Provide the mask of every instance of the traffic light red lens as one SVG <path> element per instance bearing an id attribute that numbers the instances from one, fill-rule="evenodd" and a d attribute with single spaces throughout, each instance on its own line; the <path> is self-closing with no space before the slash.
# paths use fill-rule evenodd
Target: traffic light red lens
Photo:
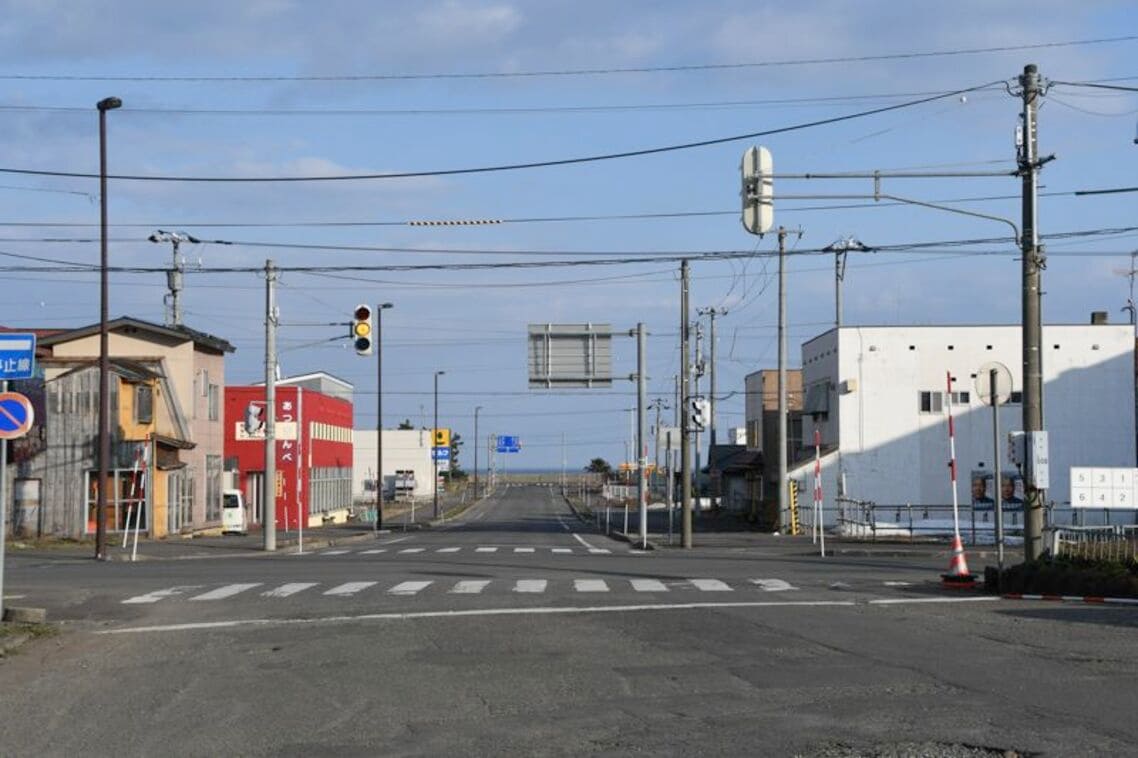
<path id="1" fill-rule="evenodd" d="M 362 305 L 357 307 L 354 313 L 354 318 L 361 321 L 368 320 L 371 316 L 371 308 L 364 305 Z"/>

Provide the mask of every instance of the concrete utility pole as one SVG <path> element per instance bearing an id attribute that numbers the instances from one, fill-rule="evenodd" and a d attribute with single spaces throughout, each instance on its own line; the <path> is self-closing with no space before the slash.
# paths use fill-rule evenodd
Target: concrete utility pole
<path id="1" fill-rule="evenodd" d="M 639 533 L 642 550 L 647 548 L 647 484 L 646 411 L 647 407 L 646 388 L 646 331 L 642 322 L 636 326 L 638 367 L 637 372 L 637 390 L 638 394 L 637 413 L 637 456 L 639 475 L 638 487 L 639 517 Z"/>
<path id="2" fill-rule="evenodd" d="M 474 410 L 474 442 L 475 446 L 474 453 L 474 499 L 477 500 L 479 493 L 479 472 L 478 455 L 479 441 L 478 424 L 479 416 L 482 406 L 476 406 Z"/>
<path id="3" fill-rule="evenodd" d="M 864 244 L 852 237 L 846 237 L 823 248 L 823 252 L 834 252 L 835 256 L 835 327 L 841 327 L 843 319 L 843 289 L 848 250 L 862 251 L 867 250 Z"/>
<path id="4" fill-rule="evenodd" d="M 377 413 L 376 426 L 377 440 L 376 463 L 376 508 L 375 529 L 376 533 L 383 528 L 384 484 L 383 471 L 383 430 L 382 419 L 383 415 L 382 360 L 382 315 L 384 310 L 394 307 L 391 302 L 377 304 L 374 313 L 375 320 L 374 345 L 376 356 L 377 378 Z"/>
<path id="5" fill-rule="evenodd" d="M 710 352 L 709 407 L 709 451 L 708 455 L 709 467 L 712 463 L 712 450 L 717 444 L 716 400 L 717 386 L 716 376 L 717 364 L 717 344 L 716 321 L 717 316 L 727 315 L 728 311 L 722 308 L 711 307 L 697 310 L 700 315 L 708 315 L 710 322 Z M 711 470 L 711 477 L 712 486 L 711 495 L 711 507 L 716 510 L 719 506 L 720 484 L 717 470 Z"/>
<path id="6" fill-rule="evenodd" d="M 265 385 L 266 389 L 264 421 L 265 431 L 263 501 L 262 515 L 263 547 L 264 551 L 276 551 L 276 502 L 275 393 L 277 356 L 276 355 L 276 333 L 277 319 L 275 297 L 277 274 L 274 261 L 270 258 L 265 265 L 266 289 L 265 356 Z"/>
<path id="7" fill-rule="evenodd" d="M 779 510 L 780 526 L 784 531 L 789 525 L 788 439 L 787 418 L 788 412 L 786 371 L 788 362 L 785 272 L 786 244 L 787 230 L 780 226 L 778 230 L 779 259 L 778 290 L 778 377 L 777 381 L 778 403 L 778 450 L 779 473 Z M 797 236 L 803 235 L 800 229 Z"/>
<path id="8" fill-rule="evenodd" d="M 686 259 L 681 262 L 681 314 L 680 325 L 681 339 L 680 398 L 679 415 L 681 434 L 681 460 L 682 516 L 681 520 L 682 544 L 684 548 L 692 548 L 692 514 L 691 485 L 692 479 L 691 464 L 689 396 L 690 365 L 689 342 L 690 323 L 689 318 L 689 264 Z"/>
<path id="9" fill-rule="evenodd" d="M 1039 168 L 1037 119 L 1039 99 L 1043 94 L 1036 64 L 1027 64 L 1018 80 L 1022 88 L 1023 112 L 1023 144 L 1017 157 L 1022 181 L 1022 300 L 1023 428 L 1029 441 L 1032 434 L 1043 430 L 1043 382 L 1042 377 L 1041 270 L 1046 262 L 1043 250 L 1038 243 L 1037 212 L 1036 206 Z M 1044 491 L 1031 485 L 1031 454 L 1027 452 L 1028 464 L 1025 479 L 1025 503 L 1024 524 L 1025 558 L 1031 560 L 1039 558 L 1043 551 L 1043 513 Z"/>
<path id="10" fill-rule="evenodd" d="M 703 359 L 703 330 L 702 323 L 698 319 L 695 324 L 695 350 L 693 399 L 700 398 L 700 381 L 705 373 L 705 363 Z M 701 457 L 702 427 L 696 426 L 694 430 L 694 465 L 693 469 L 694 487 L 697 503 L 702 502 L 699 496 L 700 488 L 699 479 L 701 468 Z M 695 512 L 699 511 L 698 504 Z"/>

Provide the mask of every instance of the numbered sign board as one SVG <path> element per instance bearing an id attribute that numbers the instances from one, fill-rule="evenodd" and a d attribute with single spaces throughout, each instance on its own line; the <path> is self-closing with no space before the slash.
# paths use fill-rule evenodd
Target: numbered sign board
<path id="1" fill-rule="evenodd" d="M 1097 508 L 1134 509 L 1138 498 L 1138 469 L 1127 468 L 1072 467 L 1070 475 L 1070 497 L 1072 508 Z"/>

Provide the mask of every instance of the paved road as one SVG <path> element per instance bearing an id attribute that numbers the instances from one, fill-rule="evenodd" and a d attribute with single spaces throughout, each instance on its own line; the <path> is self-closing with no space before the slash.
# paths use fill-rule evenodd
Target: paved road
<path id="1" fill-rule="evenodd" d="M 455 755 L 623 753 L 841 755 L 845 744 L 864 747 L 910 742 L 960 743 L 1057 755 L 1135 755 L 1138 733 L 1129 712 L 1138 691 L 1138 610 L 1000 601 L 974 596 L 946 597 L 935 584 L 938 568 L 922 558 L 819 558 L 802 547 L 636 551 L 581 524 L 548 487 L 509 487 L 439 529 L 400 533 L 310 554 L 124 564 L 14 560 L 8 570 L 8 591 L 68 622 L 61 638 L 39 642 L 0 667 L 0 744 L 12 755 L 114 754 Z"/>

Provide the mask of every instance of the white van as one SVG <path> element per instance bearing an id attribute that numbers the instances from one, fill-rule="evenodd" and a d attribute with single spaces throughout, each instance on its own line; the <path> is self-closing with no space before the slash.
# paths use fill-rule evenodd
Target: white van
<path id="1" fill-rule="evenodd" d="M 234 489 L 227 489 L 222 491 L 222 534 L 247 534 L 246 512 L 241 491 Z"/>

